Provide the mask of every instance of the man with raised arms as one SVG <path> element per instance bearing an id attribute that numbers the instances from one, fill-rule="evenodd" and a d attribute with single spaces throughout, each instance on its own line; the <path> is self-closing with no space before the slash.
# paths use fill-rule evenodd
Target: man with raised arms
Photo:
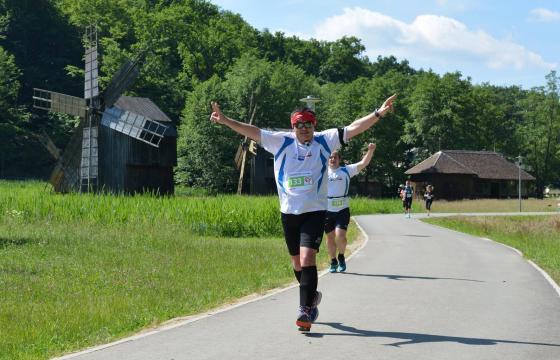
<path id="1" fill-rule="evenodd" d="M 300 303 L 296 324 L 300 331 L 309 331 L 318 314 L 318 306 L 322 295 L 317 291 L 318 277 L 316 263 L 316 255 L 322 240 L 327 206 L 327 164 L 330 154 L 346 142 L 370 128 L 385 114 L 391 109 L 396 94 L 386 100 L 380 108 L 342 128 L 337 128 L 316 132 L 317 120 L 314 112 L 308 108 L 301 108 L 294 111 L 290 118 L 292 132 L 262 130 L 258 127 L 231 119 L 224 115 L 216 102 L 212 102 L 211 121 L 230 127 L 233 131 L 254 140 L 274 156 L 274 170 L 285 239 L 291 257 L 294 274 L 300 285 Z"/>

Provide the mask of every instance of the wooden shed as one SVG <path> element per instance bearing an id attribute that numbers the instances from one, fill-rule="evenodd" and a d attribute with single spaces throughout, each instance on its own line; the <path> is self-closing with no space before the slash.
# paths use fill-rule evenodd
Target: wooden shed
<path id="1" fill-rule="evenodd" d="M 533 176 L 521 169 L 515 164 L 507 160 L 501 155 L 495 152 L 483 151 L 453 150 L 444 150 L 436 153 L 405 172 L 413 183 L 416 196 L 422 196 L 425 187 L 429 184 L 434 185 L 436 198 L 452 200 L 466 198 L 470 199 L 479 198 L 509 198 L 518 196 L 518 180 L 521 175 L 522 189 L 522 196 L 526 197 L 529 192 L 529 182 L 535 180 Z"/>
<path id="2" fill-rule="evenodd" d="M 134 113 L 159 122 L 168 126 L 158 148 L 118 131 L 114 131 L 110 126 L 99 126 L 99 156 L 98 160 L 99 172 L 98 189 L 118 193 L 132 193 L 151 192 L 159 194 L 170 194 L 174 193 L 173 168 L 177 163 L 177 133 L 172 125 L 172 121 L 148 98 L 121 96 L 115 105 L 126 112 Z"/>

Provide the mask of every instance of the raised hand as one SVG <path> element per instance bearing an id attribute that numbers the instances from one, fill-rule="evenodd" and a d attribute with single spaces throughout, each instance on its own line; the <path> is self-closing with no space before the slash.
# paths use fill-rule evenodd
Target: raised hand
<path id="1" fill-rule="evenodd" d="M 227 118 L 226 117 L 221 111 L 219 104 L 216 102 L 211 102 L 212 111 L 213 111 L 210 116 L 210 120 L 215 123 L 222 124 L 224 124 Z"/>
<path id="2" fill-rule="evenodd" d="M 393 95 L 386 99 L 383 104 L 378 110 L 379 114 L 382 116 L 388 111 L 393 109 L 393 101 L 396 99 L 397 95 L 398 94 L 393 94 Z"/>

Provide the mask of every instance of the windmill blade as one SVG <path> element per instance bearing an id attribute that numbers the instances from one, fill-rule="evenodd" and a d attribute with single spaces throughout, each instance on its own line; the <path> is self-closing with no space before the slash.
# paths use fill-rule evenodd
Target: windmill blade
<path id="1" fill-rule="evenodd" d="M 44 132 L 40 133 L 31 133 L 31 135 L 35 137 L 47 150 L 55 160 L 59 160 L 61 156 L 61 150 L 57 147 L 56 146 L 50 137 Z"/>
<path id="2" fill-rule="evenodd" d="M 241 166 L 242 155 L 244 150 L 243 147 L 244 144 L 242 142 L 238 147 L 236 153 L 234 160 L 234 161 L 236 165 L 236 169 L 239 170 Z"/>
<path id="3" fill-rule="evenodd" d="M 101 124 L 114 130 L 137 139 L 155 147 L 158 147 L 166 132 L 168 127 L 156 121 L 133 112 L 126 111 L 116 106 L 108 109 L 103 113 Z"/>
<path id="4" fill-rule="evenodd" d="M 97 45 L 98 41 L 97 36 L 97 30 L 96 26 L 90 26 L 86 28 L 85 64 L 84 95 L 84 99 L 91 99 L 99 95 L 98 68 L 98 56 Z"/>
<path id="5" fill-rule="evenodd" d="M 246 136 L 238 149 L 235 160 L 238 169 L 240 169 L 240 174 L 238 182 L 237 194 L 240 195 L 242 192 L 243 183 L 247 153 L 249 146 L 248 139 Z M 257 103 L 253 108 L 252 114 L 249 123 L 250 126 L 252 124 L 256 113 L 257 107 Z M 251 105 L 253 101 L 253 96 L 251 96 Z M 250 152 L 256 155 L 256 151 L 252 151 Z M 252 144 L 255 141 L 250 140 Z"/>
<path id="6" fill-rule="evenodd" d="M 83 136 L 84 122 L 80 122 L 77 128 L 75 128 L 68 143 L 51 174 L 50 181 L 55 191 L 64 193 L 72 191 L 76 191 L 80 190 L 80 173 L 83 148 Z"/>
<path id="7" fill-rule="evenodd" d="M 85 119 L 86 107 L 86 103 L 84 99 L 77 97 L 41 89 L 34 88 L 33 103 L 33 107 L 36 108 L 46 110 L 52 112 L 68 114 L 74 116 L 78 116 Z"/>
<path id="8" fill-rule="evenodd" d="M 245 167 L 247 154 L 246 147 L 246 143 L 243 147 L 242 153 L 241 155 L 240 174 L 238 182 L 237 193 L 239 196 L 242 192 L 243 182 L 244 177 Z"/>
<path id="9" fill-rule="evenodd" d="M 139 66 L 145 57 L 145 53 L 143 50 L 134 61 L 127 60 L 113 77 L 103 95 L 104 99 L 104 103 L 106 108 L 112 107 L 118 99 L 132 84 L 139 75 Z"/>
<path id="10" fill-rule="evenodd" d="M 237 170 L 241 170 L 240 169 L 245 158 L 245 155 L 248 149 L 249 143 L 246 137 L 240 144 L 238 147 L 234 160 Z"/>

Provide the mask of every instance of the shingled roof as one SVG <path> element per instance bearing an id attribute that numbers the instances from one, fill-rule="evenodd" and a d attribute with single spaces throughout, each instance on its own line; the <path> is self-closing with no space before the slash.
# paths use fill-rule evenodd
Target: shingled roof
<path id="1" fill-rule="evenodd" d="M 133 112 L 153 120 L 161 122 L 172 122 L 172 120 L 154 103 L 148 98 L 135 97 L 125 96 L 121 96 L 117 101 L 115 105 L 119 107 L 124 110 Z"/>
<path id="2" fill-rule="evenodd" d="M 482 151 L 452 150 L 444 150 L 436 153 L 420 163 L 405 172 L 406 175 L 423 174 L 459 174 L 474 175 L 481 179 L 504 180 L 518 180 L 518 166 L 508 161 L 502 156 L 496 152 Z M 521 180 L 536 180 L 533 176 L 521 169 Z"/>

